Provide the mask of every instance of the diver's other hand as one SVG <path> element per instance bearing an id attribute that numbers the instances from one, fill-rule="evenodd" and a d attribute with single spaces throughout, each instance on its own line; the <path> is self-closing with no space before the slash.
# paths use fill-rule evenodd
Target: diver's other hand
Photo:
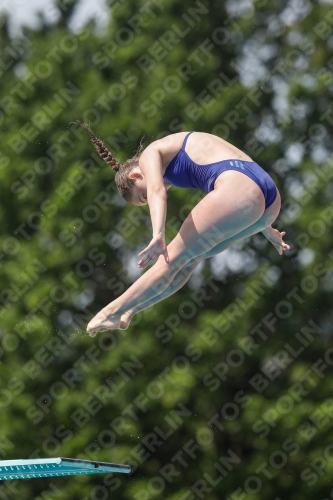
<path id="1" fill-rule="evenodd" d="M 287 232 L 279 232 L 278 230 L 271 228 L 270 234 L 269 236 L 269 240 L 275 247 L 281 256 L 283 252 L 290 249 L 290 245 L 289 245 L 283 241 L 283 238 L 286 233 Z"/>

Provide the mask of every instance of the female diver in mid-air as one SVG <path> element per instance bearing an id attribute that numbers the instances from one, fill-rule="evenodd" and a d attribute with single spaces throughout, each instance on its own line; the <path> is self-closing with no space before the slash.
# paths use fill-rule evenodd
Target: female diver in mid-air
<path id="1" fill-rule="evenodd" d="M 283 241 L 284 233 L 270 227 L 280 212 L 281 198 L 272 178 L 246 154 L 226 141 L 212 134 L 200 132 L 182 132 L 167 136 L 154 142 L 121 165 L 106 148 L 101 140 L 96 137 L 88 125 L 77 123 L 89 131 L 92 142 L 101 156 L 116 172 L 115 181 L 119 192 L 126 201 L 138 206 L 149 205 L 153 234 L 150 244 L 140 254 L 139 267 L 145 268 L 157 259 L 156 263 L 120 296 L 100 311 L 88 324 L 87 331 L 94 337 L 98 331 L 127 328 L 133 315 L 178 291 L 189 279 L 194 270 L 203 259 L 214 256 L 242 239 L 260 232 L 273 244 L 280 254 L 291 247 Z M 171 185 L 186 188 L 203 190 L 207 194 L 193 209 L 183 223 L 178 233 L 167 247 L 165 241 L 166 193 Z"/>

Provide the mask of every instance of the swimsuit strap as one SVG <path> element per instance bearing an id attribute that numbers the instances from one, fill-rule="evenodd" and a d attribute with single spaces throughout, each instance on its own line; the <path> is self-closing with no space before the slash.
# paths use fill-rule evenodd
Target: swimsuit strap
<path id="1" fill-rule="evenodd" d="M 183 142 L 182 148 L 180 149 L 185 150 L 186 145 L 188 137 L 190 137 L 188 136 L 194 132 L 196 131 L 192 131 L 188 133 L 185 138 Z"/>

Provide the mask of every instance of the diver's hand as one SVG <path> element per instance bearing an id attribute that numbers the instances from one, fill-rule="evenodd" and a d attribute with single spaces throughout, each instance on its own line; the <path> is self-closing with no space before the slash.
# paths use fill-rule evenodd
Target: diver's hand
<path id="1" fill-rule="evenodd" d="M 283 236 L 287 233 L 285 232 L 281 232 L 281 234 L 278 230 L 274 229 L 271 226 L 262 231 L 262 232 L 267 239 L 272 243 L 279 253 L 282 256 L 283 252 L 290 249 L 289 245 L 283 241 Z"/>
<path id="2" fill-rule="evenodd" d="M 160 233 L 153 237 L 149 245 L 142 251 L 138 255 L 143 258 L 138 262 L 138 267 L 144 268 L 151 264 L 161 255 L 165 255 L 164 256 L 166 263 L 169 263 L 169 259 L 168 255 L 167 246 L 165 240 L 164 234 Z"/>

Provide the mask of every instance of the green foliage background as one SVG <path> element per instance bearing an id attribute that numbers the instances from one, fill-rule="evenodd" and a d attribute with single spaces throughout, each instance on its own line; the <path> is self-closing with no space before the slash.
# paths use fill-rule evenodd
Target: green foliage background
<path id="1" fill-rule="evenodd" d="M 22 41 L 10 39 L 6 18 L 1 24 L 1 136 L 0 143 L 1 229 L 1 435 L 1 459 L 64 456 L 132 464 L 132 476 L 90 476 L 5 482 L 0 486 L 0 498 L 145 499 L 316 499 L 333 498 L 331 437 L 332 395 L 332 200 L 333 196 L 331 142 L 333 11 L 329 2 L 258 1 L 237 5 L 214 1 L 148 3 L 130 0 L 110 3 L 111 19 L 103 33 L 91 22 L 75 35 L 68 27 L 76 2 L 58 3 L 60 18 L 54 25 L 43 24 L 39 30 L 24 29 Z M 218 134 L 247 152 L 274 177 L 284 201 L 275 227 L 285 231 L 292 250 L 281 258 L 260 234 L 230 252 L 220 275 L 217 260 L 208 261 L 181 291 L 138 316 L 127 332 L 109 332 L 92 341 L 84 331 L 89 318 L 128 287 L 136 276 L 128 264 L 151 238 L 149 211 L 124 204 L 114 188 L 112 172 L 99 161 L 85 132 L 69 124 L 76 120 L 87 120 L 121 161 L 132 155 L 143 135 L 146 144 L 161 136 L 183 130 L 198 130 Z M 196 200 L 193 192 L 172 188 L 168 193 L 168 242 L 174 235 Z M 265 389 L 257 390 L 254 381 L 258 373 L 272 379 Z M 192 298 L 197 290 L 205 291 L 209 298 L 202 307 Z M 150 444 L 157 427 L 170 437 Z M 129 19 L 141 14 L 142 24 L 131 29 Z M 178 40 L 167 48 L 168 32 L 178 33 Z M 103 385 L 110 390 L 97 398 L 95 391 Z M 248 350 L 251 336 L 256 346 Z M 145 66 L 145 57 L 154 62 Z"/>

